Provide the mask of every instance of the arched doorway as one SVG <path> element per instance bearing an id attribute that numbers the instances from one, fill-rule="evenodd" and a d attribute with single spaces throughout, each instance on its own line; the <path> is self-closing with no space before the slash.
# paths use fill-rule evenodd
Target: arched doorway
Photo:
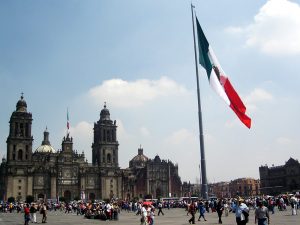
<path id="1" fill-rule="evenodd" d="M 94 201 L 95 199 L 95 194 L 93 193 L 89 193 L 89 200 Z"/>
<path id="2" fill-rule="evenodd" d="M 42 199 L 43 201 L 44 197 L 44 194 L 40 193 L 38 195 L 38 199 L 41 200 Z"/>
<path id="3" fill-rule="evenodd" d="M 71 192 L 68 190 L 67 189 L 64 193 L 64 197 L 66 202 L 70 202 L 71 200 Z"/>

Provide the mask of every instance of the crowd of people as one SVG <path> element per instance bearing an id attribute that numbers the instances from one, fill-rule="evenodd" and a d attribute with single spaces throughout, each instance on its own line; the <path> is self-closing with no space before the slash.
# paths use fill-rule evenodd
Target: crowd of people
<path id="1" fill-rule="evenodd" d="M 291 215 L 297 215 L 297 211 L 300 207 L 300 196 L 291 196 L 282 195 L 275 197 L 271 196 L 267 196 L 251 198 L 244 199 L 239 197 L 237 198 L 217 199 L 209 201 L 204 201 L 200 200 L 185 204 L 186 206 L 187 215 L 191 214 L 191 218 L 187 221 L 191 224 L 195 224 L 195 216 L 196 212 L 200 212 L 199 213 L 198 221 L 201 221 L 201 217 L 206 222 L 205 213 L 216 212 L 218 216 L 218 223 L 222 225 L 222 220 L 223 212 L 226 218 L 229 214 L 231 212 L 235 214 L 236 222 L 237 225 L 245 225 L 249 220 L 249 213 L 250 209 L 254 210 L 254 221 L 259 225 L 263 225 L 270 224 L 270 218 L 269 213 L 274 214 L 276 207 L 280 211 L 287 210 L 287 206 L 290 206 L 291 210 Z"/>
<path id="2" fill-rule="evenodd" d="M 270 214 L 274 214 L 276 210 L 280 211 L 287 210 L 287 205 L 292 210 L 290 215 L 297 215 L 297 211 L 300 207 L 300 196 L 295 196 L 281 195 L 276 197 L 270 196 L 257 197 L 241 199 L 240 197 L 236 198 L 228 198 L 205 200 L 164 201 L 106 201 L 96 202 L 74 201 L 69 203 L 46 201 L 27 203 L 0 202 L 0 212 L 5 213 L 11 213 L 15 212 L 24 214 L 24 224 L 27 225 L 30 221 L 37 224 L 37 213 L 42 214 L 42 223 L 47 223 L 47 211 L 55 211 L 59 210 L 63 213 L 72 213 L 83 216 L 87 219 L 112 220 L 118 220 L 120 211 L 128 212 L 139 217 L 140 225 L 154 225 L 155 216 L 165 216 L 164 209 L 177 208 L 185 208 L 186 214 L 191 216 L 187 222 L 194 225 L 196 220 L 201 221 L 202 218 L 206 222 L 206 213 L 217 213 L 216 219 L 219 224 L 223 223 L 222 219 L 223 215 L 226 217 L 231 213 L 235 213 L 236 225 L 245 225 L 249 220 L 249 211 L 254 209 L 254 221 L 259 225 L 265 225 L 270 223 Z"/>

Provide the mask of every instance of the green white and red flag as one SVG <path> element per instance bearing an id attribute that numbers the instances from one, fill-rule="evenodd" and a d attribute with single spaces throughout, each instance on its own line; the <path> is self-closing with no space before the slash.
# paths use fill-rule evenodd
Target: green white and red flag
<path id="1" fill-rule="evenodd" d="M 68 107 L 67 110 L 67 128 L 69 131 L 70 126 L 69 128 L 69 118 Z"/>
<path id="2" fill-rule="evenodd" d="M 235 113 L 241 121 L 243 123 L 249 128 L 251 127 L 251 120 L 246 114 L 246 108 L 239 96 L 233 87 L 225 73 L 219 63 L 211 47 L 208 42 L 200 25 L 196 17 L 197 33 L 198 38 L 199 58 L 199 62 L 204 68 L 206 70 L 210 85 L 213 89 L 230 107 Z"/>

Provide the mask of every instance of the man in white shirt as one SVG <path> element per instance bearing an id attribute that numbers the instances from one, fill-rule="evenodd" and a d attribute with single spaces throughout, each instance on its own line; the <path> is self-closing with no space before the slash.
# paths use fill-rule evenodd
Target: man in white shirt
<path id="1" fill-rule="evenodd" d="M 242 203 L 245 201 L 241 198 L 238 198 L 238 204 L 237 202 L 235 213 L 236 217 L 236 221 L 237 225 L 245 225 L 248 221 L 249 209 L 245 203 Z"/>

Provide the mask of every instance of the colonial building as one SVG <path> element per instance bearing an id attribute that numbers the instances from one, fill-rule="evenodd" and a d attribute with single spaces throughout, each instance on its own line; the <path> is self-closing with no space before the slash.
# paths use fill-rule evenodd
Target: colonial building
<path id="1" fill-rule="evenodd" d="M 209 187 L 209 192 L 211 196 L 215 196 L 221 198 L 227 198 L 231 197 L 230 188 L 230 182 L 219 182 L 215 183 L 212 183 L 208 185 Z"/>
<path id="2" fill-rule="evenodd" d="M 32 114 L 27 111 L 27 104 L 22 95 L 21 99 L 17 102 L 16 109 L 12 114 L 9 122 L 10 124 L 9 134 L 7 140 L 7 159 L 3 158 L 0 167 L 0 199 L 6 199 L 13 196 L 16 200 L 25 200 L 26 196 L 31 195 L 36 199 L 55 199 L 58 197 L 63 197 L 67 200 L 71 200 L 75 198 L 79 198 L 91 200 L 96 199 L 126 198 L 143 197 L 149 194 L 162 197 L 166 196 L 170 193 L 179 197 L 181 188 L 181 181 L 178 175 L 178 166 L 173 164 L 169 161 L 162 160 L 157 156 L 152 160 L 143 155 L 142 149 L 139 149 L 139 154 L 131 160 L 129 168 L 123 170 L 119 166 L 119 144 L 117 138 L 117 128 L 116 121 L 110 120 L 110 113 L 105 104 L 100 113 L 100 118 L 94 125 L 94 136 L 92 146 L 92 163 L 88 163 L 83 152 L 79 154 L 73 147 L 73 139 L 68 131 L 62 141 L 61 150 L 55 150 L 51 145 L 47 128 L 44 132 L 44 139 L 39 147 L 33 152 L 32 120 Z"/>
<path id="3" fill-rule="evenodd" d="M 181 194 L 181 180 L 178 174 L 178 165 L 174 165 L 171 161 L 161 160 L 157 154 L 153 160 L 152 160 L 143 154 L 143 150 L 141 147 L 138 149 L 138 153 L 129 163 L 129 168 L 124 170 L 124 187 L 127 192 L 127 198 L 134 196 L 140 198 L 144 198 L 146 192 L 147 198 L 152 198 L 157 199 L 161 197 L 179 197 Z"/>
<path id="4" fill-rule="evenodd" d="M 295 192 L 300 190 L 300 163 L 296 160 L 292 158 L 291 158 L 284 164 L 286 165 L 268 167 L 267 165 L 259 167 L 260 178 L 261 182 L 261 192 L 264 194 L 275 195 L 281 193 L 291 192 Z"/>
<path id="5" fill-rule="evenodd" d="M 238 179 L 232 180 L 229 184 L 230 197 L 236 197 L 237 195 L 242 196 L 255 196 L 260 195 L 260 180 L 252 178 L 240 178 Z"/>
<path id="6" fill-rule="evenodd" d="M 209 183 L 209 195 L 215 196 L 219 198 L 229 198 L 236 197 L 237 195 L 245 197 L 254 196 L 260 195 L 260 182 L 258 179 L 250 178 L 240 178 L 227 182 Z"/>

